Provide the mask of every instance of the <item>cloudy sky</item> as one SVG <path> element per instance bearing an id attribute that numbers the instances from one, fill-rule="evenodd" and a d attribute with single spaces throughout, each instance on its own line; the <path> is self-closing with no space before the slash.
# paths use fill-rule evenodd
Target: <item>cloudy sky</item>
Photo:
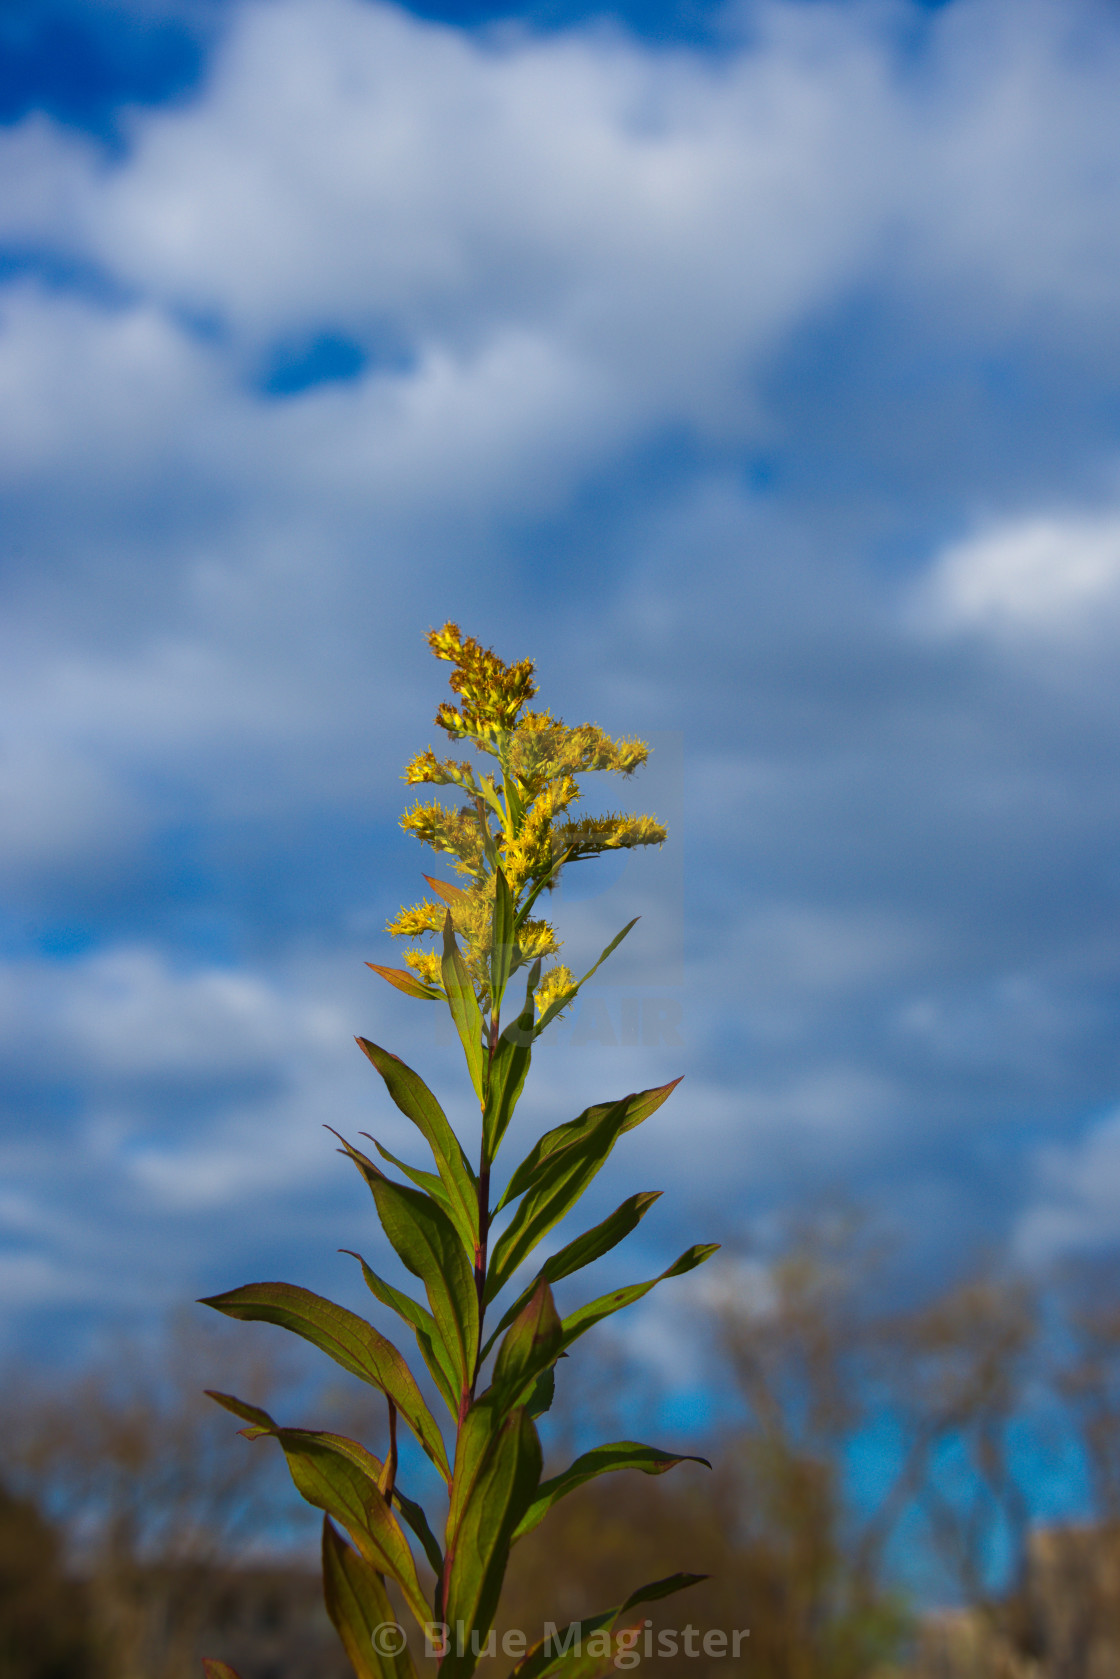
<path id="1" fill-rule="evenodd" d="M 404 8 L 374 0 L 27 0 L 0 22 L 0 456 L 5 602 L 0 627 L 0 1089 L 0 1345 L 49 1355 L 81 1345 L 89 1329 L 261 1276 L 282 1276 L 358 1301 L 340 1246 L 375 1248 L 371 1210 L 320 1126 L 409 1143 L 351 1037 L 360 1031 L 406 1054 L 468 1120 L 455 1056 L 433 1015 L 383 988 L 362 963 L 394 960 L 383 924 L 432 864 L 397 830 L 403 761 L 428 744 L 445 677 L 422 637 L 449 616 L 507 657 L 535 657 L 545 704 L 656 745 L 633 802 L 672 821 L 666 851 L 574 882 L 557 910 L 577 970 L 633 912 L 644 915 L 607 982 L 539 1058 L 524 1128 L 684 1071 L 676 1098 L 614 1157 L 592 1201 L 599 1213 L 638 1186 L 671 1189 L 609 1276 L 623 1282 L 658 1269 L 692 1239 L 734 1239 L 792 1205 L 841 1193 L 867 1206 L 931 1283 L 985 1253 L 1040 1267 L 1120 1239 L 1118 748 L 1120 744 L 1120 10 L 1103 0 L 705 0 Z"/>

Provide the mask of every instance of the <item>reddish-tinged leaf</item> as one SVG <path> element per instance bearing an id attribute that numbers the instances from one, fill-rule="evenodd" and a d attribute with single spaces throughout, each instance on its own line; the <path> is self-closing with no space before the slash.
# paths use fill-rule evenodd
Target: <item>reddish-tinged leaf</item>
<path id="1" fill-rule="evenodd" d="M 328 1518 L 324 1517 L 322 1547 L 324 1597 L 328 1613 L 338 1633 L 358 1679 L 415 1679 L 415 1669 L 406 1645 L 394 1652 L 396 1616 L 379 1573 L 336 1533 Z"/>
<path id="2" fill-rule="evenodd" d="M 577 1645 L 582 1646 L 593 1633 L 607 1627 L 616 1628 L 620 1620 L 639 1604 L 660 1599 L 704 1580 L 706 1575 L 680 1573 L 639 1588 L 622 1604 L 579 1623 L 571 1623 L 554 1641 L 566 1649 L 566 1654 L 555 1654 L 551 1642 L 543 1640 L 530 1650 L 511 1672 L 510 1679 L 550 1679 L 554 1674 L 564 1679 L 590 1679 L 603 1671 L 610 1671 L 614 1664 L 608 1660 L 575 1653 Z"/>
<path id="3" fill-rule="evenodd" d="M 460 1143 L 437 1100 L 421 1078 L 399 1058 L 366 1039 L 359 1037 L 357 1041 L 365 1054 L 381 1075 L 391 1098 L 400 1111 L 418 1128 L 428 1144 L 448 1195 L 448 1211 L 461 1235 L 465 1248 L 472 1259 L 477 1237 L 477 1193 L 474 1175 Z"/>
<path id="4" fill-rule="evenodd" d="M 233 1318 L 271 1322 L 305 1338 L 354 1375 L 383 1391 L 392 1401 L 446 1481 L 451 1476 L 442 1436 L 401 1353 L 370 1324 L 343 1308 L 303 1288 L 283 1283 L 258 1283 L 199 1301 Z"/>
<path id="5" fill-rule="evenodd" d="M 554 1363 L 562 1348 L 564 1331 L 548 1285 L 543 1279 L 509 1329 L 498 1351 L 489 1393 L 499 1414 L 527 1402 L 540 1375 Z"/>
<path id="6" fill-rule="evenodd" d="M 543 1136 L 516 1169 L 495 1209 L 497 1211 L 533 1187 L 546 1167 L 551 1156 L 577 1145 L 600 1124 L 605 1114 L 625 1104 L 626 1111 L 617 1135 L 625 1134 L 649 1117 L 665 1102 L 681 1081 L 678 1077 L 664 1085 L 628 1095 L 617 1102 L 598 1104 L 587 1109 L 574 1120 L 554 1129 Z"/>
<path id="7" fill-rule="evenodd" d="M 507 1310 L 487 1343 L 482 1356 L 486 1356 L 499 1335 L 523 1308 L 542 1279 L 551 1283 L 559 1280 L 590 1264 L 614 1247 L 632 1231 L 662 1192 L 640 1192 L 630 1198 L 599 1224 L 575 1239 L 546 1260 L 538 1275 Z"/>
<path id="8" fill-rule="evenodd" d="M 274 1435 L 284 1451 L 292 1481 L 304 1499 L 342 1524 L 366 1562 L 379 1572 L 388 1573 L 396 1581 L 412 1614 L 422 1626 L 430 1611 L 420 1587 L 411 1548 L 379 1486 L 383 1464 L 356 1441 L 331 1433 L 281 1427 L 264 1411 L 223 1393 L 212 1392 L 210 1396 L 229 1410 L 252 1421 L 252 1428 L 243 1432 L 252 1437 Z"/>
<path id="9" fill-rule="evenodd" d="M 634 1442 L 622 1441 L 599 1446 L 581 1455 L 561 1474 L 541 1483 L 536 1497 L 516 1531 L 515 1540 L 523 1537 L 537 1527 L 554 1505 L 581 1485 L 604 1474 L 628 1470 L 636 1470 L 648 1475 L 661 1475 L 682 1462 L 694 1462 L 711 1469 L 711 1463 L 703 1457 L 669 1453 Z"/>
<path id="10" fill-rule="evenodd" d="M 578 1309 L 563 1321 L 563 1344 L 565 1348 L 603 1319 L 641 1298 L 662 1281 L 691 1271 L 711 1257 L 721 1244 L 697 1244 L 686 1251 L 665 1271 L 649 1281 L 621 1288 L 599 1298 Z"/>
<path id="11" fill-rule="evenodd" d="M 450 910 L 444 925 L 444 952 L 442 960 L 442 974 L 444 989 L 452 1016 L 465 1053 L 470 1077 L 480 1104 L 484 1101 L 484 1076 L 483 1023 L 472 981 L 457 944 Z"/>
<path id="12" fill-rule="evenodd" d="M 448 1525 L 447 1561 L 443 1597 L 443 1618 L 452 1625 L 461 1620 L 484 1638 L 493 1620 L 505 1575 L 513 1533 L 535 1495 L 541 1470 L 541 1449 L 534 1425 L 524 1409 L 513 1411 L 495 1431 L 496 1414 L 485 1398 L 472 1407 L 461 1431 Z M 453 1647 L 440 1663 L 440 1679 L 470 1679 L 477 1658 L 468 1652 L 460 1657 Z"/>
<path id="13" fill-rule="evenodd" d="M 390 968 L 371 962 L 365 964 L 394 987 L 409 996 L 429 1000 L 439 1000 L 443 993 L 419 979 L 417 975 L 408 969 Z"/>
<path id="14" fill-rule="evenodd" d="M 464 890 L 452 884 L 424 875 L 424 879 L 437 895 L 446 903 L 452 905 L 468 896 Z"/>

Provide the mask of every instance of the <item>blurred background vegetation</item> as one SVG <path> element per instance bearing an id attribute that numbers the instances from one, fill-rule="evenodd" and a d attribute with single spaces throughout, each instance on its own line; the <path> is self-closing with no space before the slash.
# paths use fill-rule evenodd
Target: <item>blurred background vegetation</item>
<path id="1" fill-rule="evenodd" d="M 1101 1271 L 1069 1271 L 1043 1285 L 996 1272 L 967 1279 L 937 1299 L 892 1305 L 890 1262 L 853 1217 L 841 1213 L 788 1232 L 771 1255 L 734 1257 L 695 1304 L 732 1396 L 700 1437 L 656 1421 L 661 1402 L 653 1378 L 615 1343 L 597 1348 L 599 1375 L 573 1411 L 560 1384 L 547 1447 L 558 1465 L 579 1450 L 584 1436 L 640 1437 L 711 1458 L 713 1471 L 686 1464 L 662 1479 L 627 1474 L 596 1482 L 566 1502 L 516 1550 L 498 1631 L 564 1622 L 619 1601 L 634 1584 L 686 1567 L 712 1576 L 686 1596 L 649 1609 L 653 1632 L 694 1626 L 699 1654 L 653 1655 L 641 1667 L 665 1679 L 746 1674 L 762 1679 L 1113 1679 L 1120 1670 L 1120 1282 Z M 314 1517 L 293 1497 L 279 1452 L 243 1441 L 200 1390 L 215 1385 L 268 1405 L 289 1421 L 333 1427 L 380 1446 L 376 1395 L 327 1385 L 268 1331 L 253 1336 L 183 1316 L 152 1337 L 108 1348 L 94 1365 L 67 1375 L 27 1371 L 9 1378 L 0 1407 L 0 1679 L 175 1679 L 198 1674 L 200 1653 L 221 1654 L 247 1679 L 341 1679 L 349 1672 L 320 1605 Z M 703 1655 L 704 1631 L 750 1628 L 740 1658 Z M 513 1664 L 499 1654 L 479 1669 L 496 1677 Z"/>

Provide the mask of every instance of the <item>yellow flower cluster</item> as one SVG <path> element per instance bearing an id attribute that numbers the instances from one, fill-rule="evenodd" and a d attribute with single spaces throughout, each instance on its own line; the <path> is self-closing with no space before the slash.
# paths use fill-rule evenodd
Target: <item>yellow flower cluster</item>
<path id="1" fill-rule="evenodd" d="M 402 910 L 387 928 L 393 935 L 412 940 L 441 934 L 448 910 L 482 1009 L 489 1010 L 496 867 L 506 876 L 516 915 L 512 969 L 554 956 L 560 947 L 552 925 L 529 914 L 542 890 L 553 890 L 565 864 L 610 850 L 663 843 L 667 830 L 651 816 L 617 814 L 561 820 L 581 796 L 577 776 L 598 769 L 628 776 L 648 759 L 648 746 L 639 740 L 614 740 L 592 723 L 571 728 L 548 713 L 523 709 L 536 693 L 531 659 L 510 666 L 450 622 L 427 638 L 435 656 L 455 666 L 449 683 L 460 704 L 441 703 L 434 721 L 456 742 L 467 742 L 497 763 L 485 773 L 468 760 L 440 759 L 429 746 L 405 768 L 404 781 L 457 787 L 467 798 L 458 806 L 418 802 L 402 816 L 401 826 L 434 850 L 453 855 L 461 886 L 428 878 L 438 898 Z M 576 983 L 568 967 L 556 962 L 541 978 L 534 996 L 538 1014 L 575 991 Z M 414 945 L 404 953 L 407 966 L 432 990 L 441 990 L 441 967 L 437 952 Z"/>

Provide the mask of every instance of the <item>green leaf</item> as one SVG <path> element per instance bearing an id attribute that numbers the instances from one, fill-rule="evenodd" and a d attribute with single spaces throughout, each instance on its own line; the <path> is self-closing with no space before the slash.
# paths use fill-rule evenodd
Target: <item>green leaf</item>
<path id="1" fill-rule="evenodd" d="M 612 1249 L 634 1229 L 662 1192 L 639 1192 L 631 1197 L 599 1224 L 578 1237 L 547 1259 L 537 1276 L 506 1311 L 483 1351 L 484 1359 L 500 1332 L 518 1315 L 541 1281 L 555 1282 L 590 1264 Z"/>
<path id="2" fill-rule="evenodd" d="M 625 1287 L 600 1297 L 584 1306 L 563 1320 L 563 1344 L 565 1348 L 605 1318 L 643 1297 L 662 1281 L 691 1271 L 711 1257 L 721 1244 L 696 1244 L 679 1257 L 677 1261 L 658 1276 L 646 1282 Z"/>
<path id="3" fill-rule="evenodd" d="M 390 1628 L 396 1621 L 395 1611 L 389 1601 L 381 1576 L 336 1533 L 328 1518 L 324 1517 L 322 1544 L 323 1585 L 326 1607 L 358 1679 L 416 1679 L 415 1668 L 406 1646 L 398 1653 L 379 1650 L 373 1639 L 379 1629 Z"/>
<path id="4" fill-rule="evenodd" d="M 428 1522 L 426 1514 L 422 1506 L 404 1496 L 398 1487 L 393 1487 L 393 1501 L 400 1509 L 402 1515 L 420 1541 L 437 1581 L 441 1578 L 444 1564 L 443 1555 Z"/>
<path id="5" fill-rule="evenodd" d="M 450 1363 L 430 1312 L 411 1297 L 387 1282 L 371 1269 L 361 1255 L 349 1250 L 340 1250 L 359 1260 L 367 1286 L 376 1298 L 398 1314 L 414 1331 L 421 1354 L 452 1416 L 458 1418 L 459 1395 L 456 1389 L 456 1374 Z"/>
<path id="6" fill-rule="evenodd" d="M 495 1158 L 522 1091 L 530 1064 L 533 1039 L 534 1002 L 533 995 L 539 980 L 541 963 L 538 959 L 531 968 L 522 1011 L 514 1023 L 504 1030 L 488 1067 L 483 1123 L 484 1150 L 489 1161 Z"/>
<path id="7" fill-rule="evenodd" d="M 364 1038 L 357 1038 L 360 1047 L 381 1075 L 391 1098 L 400 1111 L 417 1126 L 427 1142 L 448 1195 L 449 1211 L 472 1259 L 478 1239 L 477 1182 L 460 1144 L 439 1103 L 421 1078 L 400 1059 Z"/>
<path id="8" fill-rule="evenodd" d="M 645 1585 L 639 1588 L 628 1597 L 617 1613 L 617 1619 L 627 1614 L 634 1608 L 645 1603 L 660 1600 L 702 1582 L 711 1576 L 703 1574 L 679 1572 L 673 1575 Z"/>
<path id="9" fill-rule="evenodd" d="M 544 1012 L 537 1024 L 535 1035 L 539 1036 L 552 1019 L 568 1006 L 581 988 L 598 970 L 633 928 L 640 917 L 634 917 L 614 938 L 603 951 L 593 966 L 574 986 L 569 992 L 553 1001 Z"/>
<path id="10" fill-rule="evenodd" d="M 526 1408 L 530 1416 L 535 1418 L 549 1411 L 554 1401 L 555 1393 L 555 1367 L 551 1366 L 542 1372 L 537 1381 Z"/>
<path id="11" fill-rule="evenodd" d="M 661 1475 L 684 1460 L 699 1463 L 710 1469 L 711 1465 L 706 1458 L 684 1454 L 672 1454 L 635 1442 L 624 1441 L 601 1445 L 581 1455 L 561 1474 L 541 1483 L 537 1495 L 514 1535 L 515 1540 L 523 1537 L 537 1527 L 551 1508 L 561 1499 L 585 1483 L 604 1474 L 633 1469 L 649 1475 Z"/>
<path id="12" fill-rule="evenodd" d="M 494 1408 L 485 1397 L 471 1406 L 460 1432 L 449 1515 L 443 1618 L 452 1627 L 460 1620 L 485 1638 L 497 1607 L 509 1557 L 512 1535 L 536 1493 L 541 1471 L 541 1450 L 535 1427 L 524 1408 L 511 1412 L 497 1428 Z M 460 1658 L 452 1648 L 440 1664 L 440 1679 L 468 1679 L 478 1659 L 468 1651 Z"/>
<path id="13" fill-rule="evenodd" d="M 451 1478 L 442 1436 L 403 1357 L 395 1347 L 365 1320 L 308 1290 L 293 1285 L 272 1282 L 255 1284 L 199 1301 L 235 1319 L 272 1322 L 310 1341 L 352 1374 L 387 1394 L 445 1480 Z"/>
<path id="14" fill-rule="evenodd" d="M 553 1675 L 563 1675 L 565 1679 L 590 1679 L 604 1670 L 610 1658 L 589 1655 L 581 1649 L 592 1633 L 608 1627 L 614 1629 L 620 1619 L 642 1603 L 654 1601 L 687 1588 L 706 1579 L 706 1575 L 679 1573 L 639 1588 L 622 1604 L 577 1623 L 570 1623 L 558 1640 L 564 1647 L 564 1654 L 556 1653 L 545 1639 L 538 1642 L 513 1669 L 510 1679 L 549 1679 Z"/>
<path id="15" fill-rule="evenodd" d="M 399 1169 L 419 1188 L 441 1207 L 453 1223 L 453 1210 L 444 1183 L 438 1176 L 409 1166 L 391 1153 L 375 1138 L 363 1133 L 370 1140 L 381 1157 Z M 370 1158 L 332 1127 L 326 1126 L 338 1139 L 341 1146 L 339 1152 L 345 1154 L 358 1168 L 370 1186 L 380 1174 L 380 1170 Z"/>
<path id="16" fill-rule="evenodd" d="M 442 999 L 443 993 L 421 981 L 415 973 L 408 969 L 398 969 L 390 968 L 367 961 L 367 966 L 377 973 L 390 984 L 408 996 L 431 1000 Z"/>
<path id="17" fill-rule="evenodd" d="M 597 1122 L 576 1135 L 570 1143 L 545 1157 L 505 1231 L 494 1245 L 485 1296 L 487 1302 L 494 1298 L 526 1257 L 579 1200 L 608 1157 L 621 1133 L 629 1127 L 633 1097 L 628 1097 L 601 1111 Z"/>
<path id="18" fill-rule="evenodd" d="M 499 1011 L 507 982 L 517 962 L 517 950 L 514 927 L 515 921 L 515 910 L 507 880 L 500 866 L 494 868 L 495 889 L 490 964 L 491 1007 L 494 1012 Z"/>
<path id="19" fill-rule="evenodd" d="M 415 1185 L 437 1202 L 454 1222 L 453 1209 L 443 1180 L 436 1174 L 412 1167 L 394 1155 L 375 1138 L 368 1133 L 362 1133 L 370 1139 L 381 1158 L 395 1167 Z"/>
<path id="20" fill-rule="evenodd" d="M 304 1499 L 341 1523 L 367 1563 L 380 1572 L 389 1573 L 401 1590 L 407 1605 L 421 1626 L 428 1619 L 429 1607 L 420 1587 L 411 1550 L 391 1508 L 378 1488 L 382 1464 L 358 1442 L 325 1432 L 281 1427 L 257 1407 L 249 1406 L 229 1395 L 213 1392 L 209 1395 L 236 1415 L 250 1414 L 253 1425 L 246 1433 L 252 1438 L 269 1435 L 277 1439 L 284 1451 L 292 1481 Z"/>
<path id="21" fill-rule="evenodd" d="M 423 1281 L 436 1333 L 443 1345 L 459 1392 L 469 1387 L 474 1375 L 479 1341 L 478 1299 L 474 1276 L 455 1228 L 439 1205 L 423 1192 L 396 1183 L 381 1173 L 377 1167 L 344 1144 L 356 1160 L 370 1186 L 385 1233 L 406 1268 Z"/>
<path id="22" fill-rule="evenodd" d="M 513 1322 L 499 1348 L 489 1390 L 496 1411 L 501 1414 L 529 1401 L 539 1377 L 554 1363 L 562 1349 L 562 1325 L 547 1282 L 542 1280 L 528 1302 Z"/>
<path id="23" fill-rule="evenodd" d="M 268 1412 L 236 1397 L 217 1390 L 203 1389 L 205 1395 L 213 1399 L 225 1409 L 252 1425 L 252 1430 L 240 1430 L 248 1438 L 254 1438 L 259 1435 L 272 1433 L 276 1425 Z"/>
<path id="24" fill-rule="evenodd" d="M 547 873 L 539 877 L 533 885 L 517 913 L 515 923 L 515 931 L 519 931 L 529 917 L 538 898 L 557 878 L 565 865 L 570 859 L 575 847 L 570 846 L 555 854 Z"/>
<path id="25" fill-rule="evenodd" d="M 536 1183 L 552 1156 L 577 1145 L 600 1124 L 605 1114 L 619 1108 L 618 1101 L 591 1106 L 575 1119 L 545 1134 L 515 1170 L 496 1208 L 495 1213 L 530 1189 Z M 628 1095 L 621 1100 L 626 1106 L 626 1115 L 617 1135 L 630 1131 L 659 1109 L 680 1082 L 679 1078 L 663 1086 Z"/>
<path id="26" fill-rule="evenodd" d="M 473 985 L 457 944 L 451 914 L 448 910 L 444 928 L 444 953 L 442 961 L 442 977 L 449 1007 L 464 1050 L 472 1083 L 480 1103 L 484 1101 L 484 1079 L 485 1057 L 483 1045 L 483 1024 Z"/>

